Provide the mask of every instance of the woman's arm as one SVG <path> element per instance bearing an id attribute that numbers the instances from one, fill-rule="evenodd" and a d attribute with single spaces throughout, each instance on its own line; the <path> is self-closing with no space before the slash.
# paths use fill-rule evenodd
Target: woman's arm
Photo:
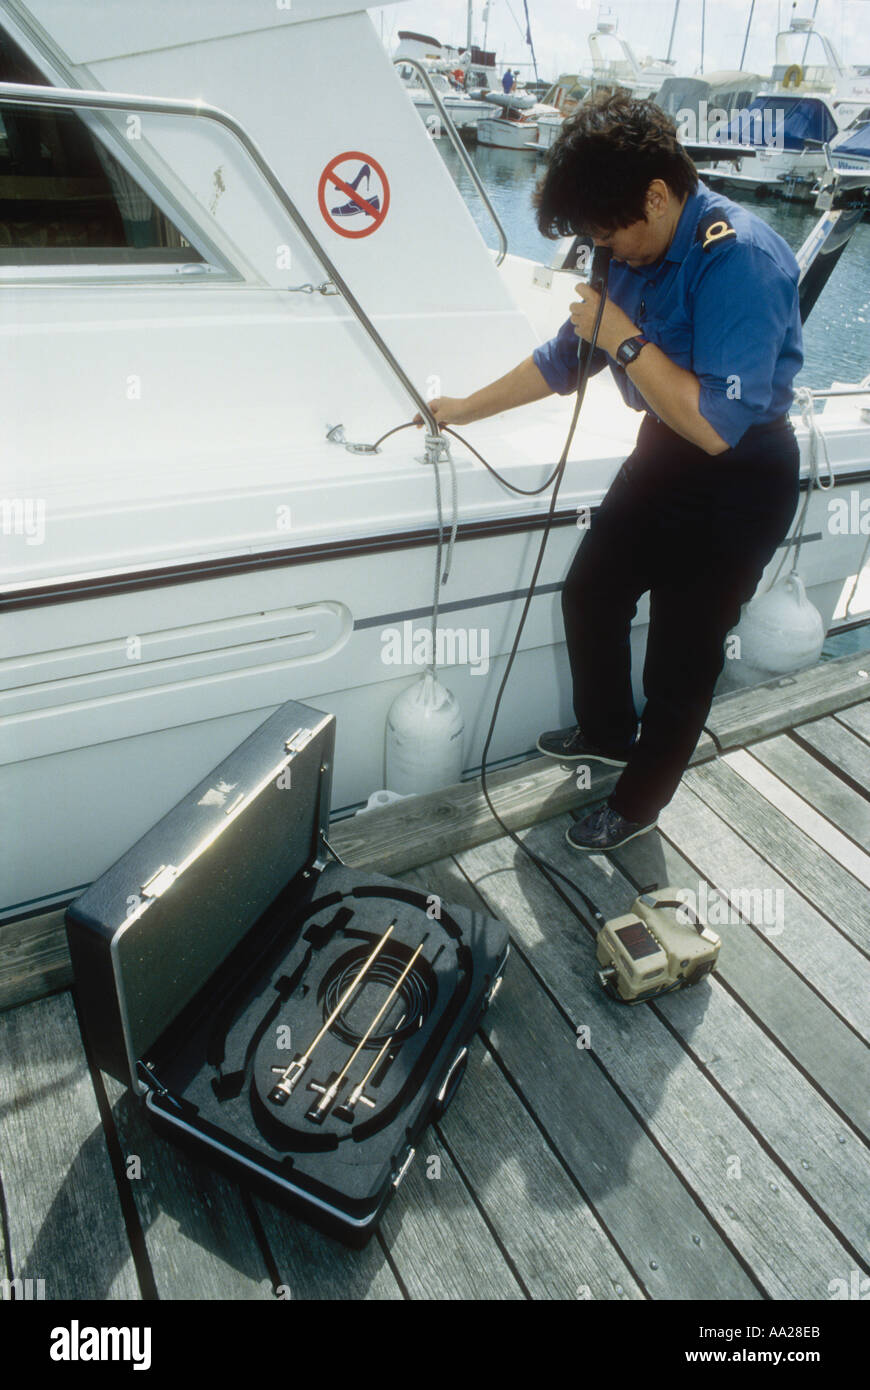
<path id="1" fill-rule="evenodd" d="M 721 437 L 699 409 L 700 381 L 694 373 L 677 365 L 659 348 L 650 341 L 627 370 L 630 378 L 655 414 L 673 430 L 711 455 L 722 453 L 730 447 Z M 643 332 L 614 301 L 607 300 L 597 342 L 615 360 L 619 346 L 627 339 Z M 582 300 L 571 305 L 571 318 L 578 336 L 588 340 L 591 336 L 600 297 L 590 286 L 582 283 L 575 286 Z"/>
<path id="2" fill-rule="evenodd" d="M 439 425 L 464 425 L 502 412 L 508 409 L 533 402 L 553 393 L 531 356 L 502 377 L 464 398 L 436 397 L 428 403 Z M 414 419 L 418 427 L 424 423 L 419 413 Z"/>
<path id="3" fill-rule="evenodd" d="M 656 345 L 650 341 L 627 369 L 628 375 L 656 415 L 673 430 L 711 455 L 722 453 L 730 447 L 699 410 L 700 382 L 694 373 L 677 365 Z M 632 336 L 642 330 L 634 329 L 625 336 Z"/>

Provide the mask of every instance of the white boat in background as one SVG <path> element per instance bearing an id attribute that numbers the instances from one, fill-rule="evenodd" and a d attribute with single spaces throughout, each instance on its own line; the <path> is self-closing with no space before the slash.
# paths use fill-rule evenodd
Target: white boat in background
<path id="1" fill-rule="evenodd" d="M 487 117 L 479 121 L 477 128 L 477 141 L 481 145 L 505 149 L 511 149 L 534 153 L 538 147 L 539 121 L 559 116 L 556 108 L 546 103 L 535 103 L 513 115 L 508 114 L 498 117 Z"/>
<path id="2" fill-rule="evenodd" d="M 501 75 L 497 65 L 495 52 L 481 48 L 471 42 L 469 20 L 469 37 L 466 46 L 461 48 L 444 43 L 433 36 L 406 30 L 397 31 L 397 44 L 393 53 L 394 60 L 405 58 L 416 60 L 428 68 L 433 66 L 445 73 L 450 73 L 462 86 L 469 97 L 476 100 L 482 100 L 489 95 L 502 95 Z"/>
<path id="3" fill-rule="evenodd" d="M 447 584 L 435 570 L 452 519 L 445 442 L 411 429 L 377 442 L 440 393 L 463 394 L 510 369 L 565 320 L 578 272 L 489 252 L 359 0 L 297 0 L 290 7 L 104 0 L 95 24 L 91 0 L 0 0 L 0 119 L 16 178 L 8 181 L 1 261 L 0 410 L 4 430 L 3 568 L 0 596 L 0 922 L 34 918 L 59 909 L 100 873 L 284 700 L 295 698 L 337 715 L 334 807 L 350 811 L 384 786 L 384 729 L 391 702 L 421 676 L 416 642 L 394 664 L 395 632 L 426 632 L 439 594 L 440 674 L 465 712 L 464 771 L 474 774 L 528 585 L 550 499 L 512 494 L 453 441 L 457 534 Z M 594 381 L 565 473 L 549 544 L 491 749 L 493 763 L 527 754 L 540 730 L 570 721 L 570 681 L 558 598 L 586 508 L 595 508 L 631 447 L 639 424 L 608 376 Z M 800 573 L 828 628 L 858 568 L 865 537 L 829 531 L 828 499 L 870 496 L 870 428 L 859 395 L 831 402 L 823 423 L 836 489 L 811 492 Z M 552 397 L 468 428 L 472 443 L 517 487 L 542 485 L 562 451 L 571 402 Z M 640 671 L 648 614 L 641 606 L 631 635 Z M 806 488 L 810 464 L 809 432 L 798 423 Z M 323 103 L 327 80 L 343 99 Z"/>
<path id="4" fill-rule="evenodd" d="M 616 22 L 600 21 L 588 38 L 592 61 L 592 90 L 624 90 L 638 98 L 655 97 L 666 79 L 674 75 L 675 60 L 647 57 L 639 61 L 632 47 L 617 31 Z"/>
<path id="5" fill-rule="evenodd" d="M 474 131 L 479 121 L 488 115 L 490 108 L 485 100 L 474 98 L 451 83 L 446 73 L 440 70 L 442 64 L 427 63 L 430 80 L 437 91 L 456 128 L 461 131 Z M 440 119 L 436 106 L 417 72 L 409 65 L 403 66 L 400 62 L 396 67 L 400 78 L 408 90 L 411 99 L 419 114 L 430 131 L 437 131 Z"/>
<path id="6" fill-rule="evenodd" d="M 564 122 L 591 91 L 591 80 L 582 78 L 577 74 L 561 74 L 551 86 L 543 98 L 544 103 L 554 108 L 553 113 L 543 113 L 538 118 L 538 147 L 541 152 L 546 152 L 555 142 Z"/>
<path id="7" fill-rule="evenodd" d="M 722 70 L 711 72 L 702 77 L 673 76 L 665 80 L 656 96 L 656 104 L 676 121 L 680 138 L 689 142 L 705 139 L 711 127 L 746 110 L 766 83 L 760 75 L 741 70 Z"/>
<path id="8" fill-rule="evenodd" d="M 815 29 L 812 19 L 793 19 L 789 28 L 776 36 L 776 60 L 771 80 L 740 116 L 734 119 L 724 132 L 712 134 L 713 142 L 729 146 L 732 156 L 705 169 L 705 177 L 713 184 L 752 189 L 760 196 L 773 194 L 792 199 L 810 201 L 826 162 L 823 146 L 834 142 L 870 117 L 870 77 L 844 63 L 829 37 Z M 748 146 L 754 153 L 741 159 L 740 150 Z M 812 45 L 814 62 L 805 61 Z"/>
<path id="9" fill-rule="evenodd" d="M 675 64 L 673 60 L 638 59 L 628 41 L 618 34 L 615 21 L 599 21 L 594 31 L 588 35 L 587 40 L 591 56 L 591 74 L 565 74 L 559 77 L 543 100 L 554 109 L 538 114 L 537 149 L 544 154 L 555 143 L 565 119 L 585 97 L 599 91 L 625 91 L 640 98 L 656 96 L 663 84 L 673 77 Z"/>

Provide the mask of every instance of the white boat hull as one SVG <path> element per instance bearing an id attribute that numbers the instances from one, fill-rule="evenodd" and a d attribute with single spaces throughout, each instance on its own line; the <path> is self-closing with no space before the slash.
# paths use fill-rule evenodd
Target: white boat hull
<path id="1" fill-rule="evenodd" d="M 823 154 L 813 151 L 798 152 L 759 149 L 756 155 L 736 162 L 723 161 L 703 169 L 703 177 L 717 184 L 753 190 L 762 195 L 774 195 L 797 201 L 812 201 L 814 187 L 826 166 Z"/>
<path id="2" fill-rule="evenodd" d="M 480 121 L 477 126 L 477 138 L 479 144 L 497 148 L 534 152 L 538 143 L 538 129 L 537 122 L 510 121 L 504 118 L 488 118 Z"/>
<path id="3" fill-rule="evenodd" d="M 189 92 L 239 118 L 354 295 L 330 295 L 324 267 L 236 142 L 198 115 L 176 125 L 155 118 L 136 151 L 119 117 L 116 160 L 129 160 L 204 259 L 199 265 L 0 265 L 5 309 L 0 326 L 0 417 L 14 503 L 4 513 L 0 715 L 0 915 L 31 916 L 65 901 L 93 879 L 276 706 L 293 697 L 338 715 L 335 808 L 358 806 L 383 785 L 385 713 L 398 692 L 421 673 L 414 636 L 431 614 L 435 559 L 435 476 L 416 431 L 393 435 L 378 453 L 353 453 L 326 438 L 342 423 L 348 439 L 368 444 L 412 417 L 416 406 L 370 338 L 379 332 L 420 394 L 463 393 L 506 372 L 565 321 L 577 277 L 509 256 L 498 271 L 451 177 L 415 115 L 367 16 L 328 0 L 328 44 L 311 0 L 286 9 L 255 7 L 241 36 L 237 5 L 178 6 L 170 44 L 164 0 L 111 7 L 111 24 L 84 24 L 84 0 L 20 0 L 46 33 L 61 27 L 60 53 L 47 78 L 112 91 Z M 465 769 L 478 766 L 492 705 L 537 551 L 548 499 L 512 495 L 455 444 L 459 533 L 449 584 L 441 589 L 442 675 L 465 711 Z M 558 516 L 491 752 L 494 760 L 526 754 L 541 728 L 567 722 L 571 709 L 558 592 L 578 540 L 577 509 L 595 506 L 632 445 L 638 421 L 606 376 L 592 385 L 561 490 Z M 571 401 L 553 397 L 470 428 L 472 443 L 520 488 L 542 485 L 560 454 Z M 813 496 L 800 572 L 828 624 L 865 537 L 832 535 L 824 522 L 830 493 Z M 864 495 L 870 473 L 870 430 L 853 402 L 825 426 L 840 493 Z M 320 111 L 302 142 L 287 137 L 301 108 Z M 322 105 L 324 58 L 345 100 Z M 638 670 L 648 617 L 641 607 L 633 635 Z M 449 520 L 448 470 L 441 464 L 445 519 Z M 396 632 L 402 661 L 389 659 Z"/>
<path id="4" fill-rule="evenodd" d="M 488 115 L 489 109 L 488 103 L 467 98 L 442 97 L 443 103 L 456 128 L 461 131 L 474 131 L 480 120 Z M 440 114 L 428 94 L 413 92 L 412 99 L 418 113 L 429 128 L 440 121 Z"/>

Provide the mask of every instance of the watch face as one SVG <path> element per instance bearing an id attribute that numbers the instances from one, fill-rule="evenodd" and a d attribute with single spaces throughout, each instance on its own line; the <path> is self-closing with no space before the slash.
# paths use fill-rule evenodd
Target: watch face
<path id="1" fill-rule="evenodd" d="M 620 346 L 617 353 L 617 361 L 624 366 L 630 365 L 637 357 L 641 349 L 645 344 L 647 340 L 640 336 L 636 336 L 624 341 Z"/>

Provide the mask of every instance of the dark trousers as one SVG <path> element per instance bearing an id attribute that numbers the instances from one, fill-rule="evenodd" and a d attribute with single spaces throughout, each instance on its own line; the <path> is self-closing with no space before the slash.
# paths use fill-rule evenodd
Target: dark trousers
<path id="1" fill-rule="evenodd" d="M 765 567 L 787 532 L 798 502 L 799 453 L 794 433 L 787 420 L 751 429 L 735 447 L 713 457 L 646 415 L 634 450 L 614 480 L 583 539 L 564 585 L 562 602 L 577 722 L 585 736 L 605 751 L 622 752 L 636 736 L 638 721 L 631 690 L 630 626 L 641 595 L 650 592 L 650 619 L 642 685 L 646 698 L 640 733 L 609 803 L 630 821 L 649 823 L 673 796 L 701 733 L 724 661 L 724 640 L 739 619 L 741 606 L 752 597 Z"/>

